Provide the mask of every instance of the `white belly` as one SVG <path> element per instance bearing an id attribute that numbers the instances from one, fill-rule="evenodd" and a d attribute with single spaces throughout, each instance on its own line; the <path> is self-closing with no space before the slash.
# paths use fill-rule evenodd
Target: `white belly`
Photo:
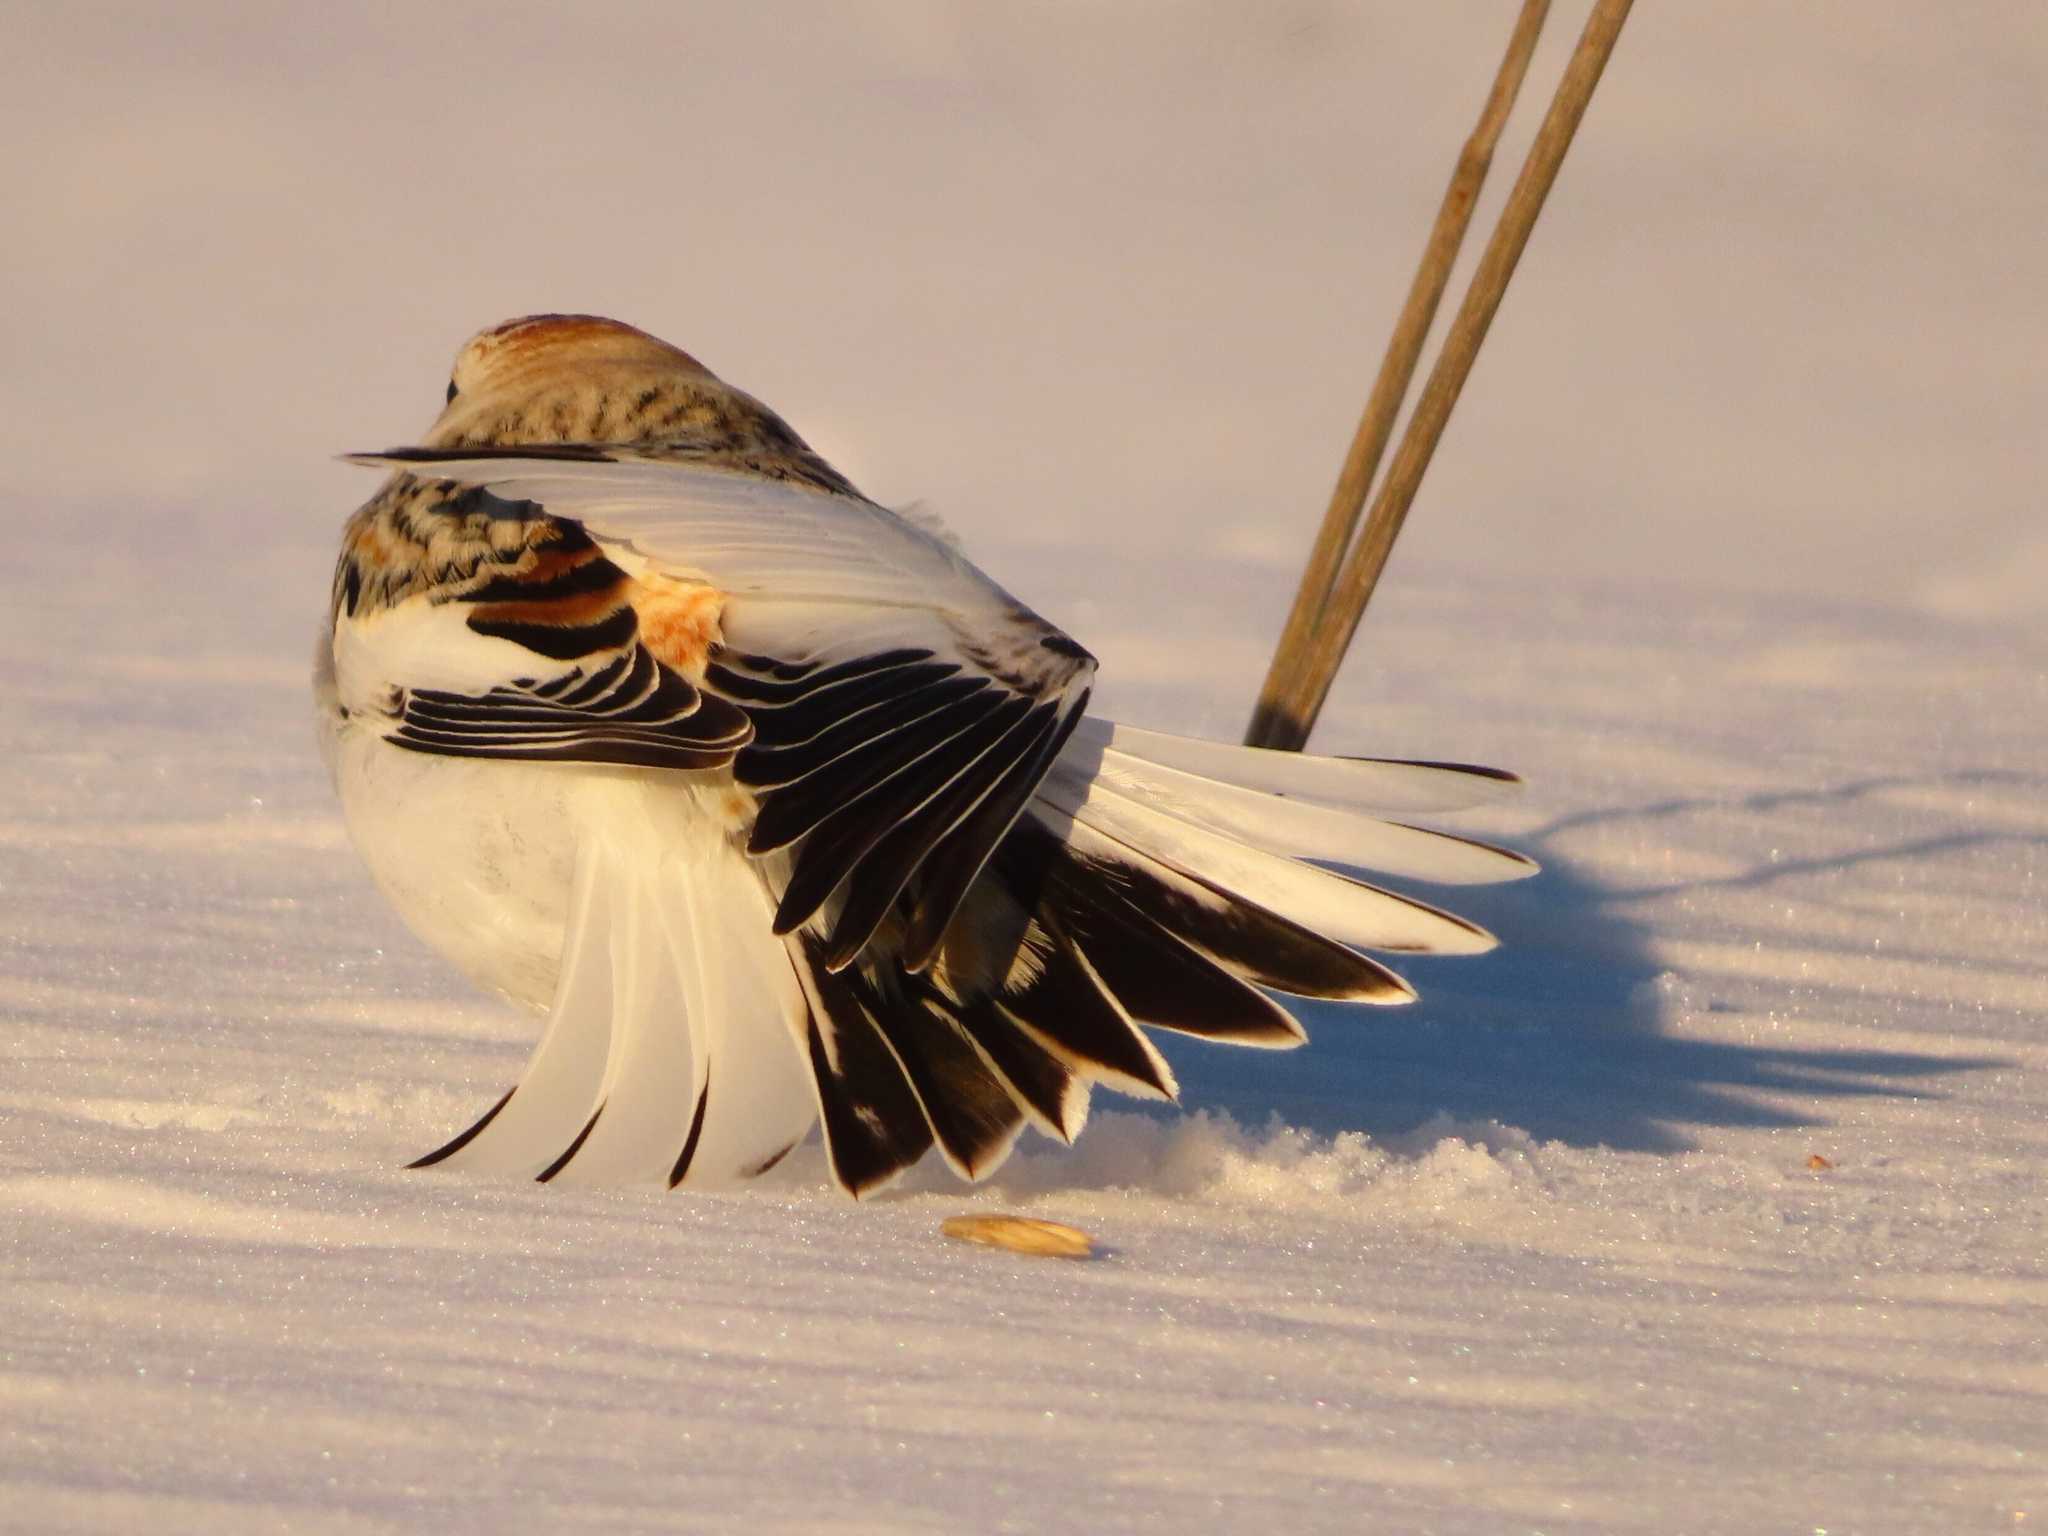
<path id="1" fill-rule="evenodd" d="M 592 771 L 581 767 L 446 757 L 408 751 L 322 711 L 321 733 L 350 835 L 377 884 L 411 929 L 481 986 L 539 1010 L 550 1005 L 561 951 L 578 836 L 572 800 Z"/>
<path id="2" fill-rule="evenodd" d="M 651 873 L 681 863 L 734 860 L 752 809 L 751 797 L 735 789 L 729 769 L 693 772 L 452 757 L 402 749 L 332 707 L 332 691 L 316 685 L 320 740 L 352 839 L 376 883 L 411 929 L 483 988 L 544 1012 L 553 1000 L 579 846 L 591 838 L 627 850 Z"/>

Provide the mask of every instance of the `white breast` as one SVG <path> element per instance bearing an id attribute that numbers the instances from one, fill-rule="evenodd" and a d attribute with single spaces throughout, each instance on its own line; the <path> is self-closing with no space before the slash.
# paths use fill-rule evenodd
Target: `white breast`
<path id="1" fill-rule="evenodd" d="M 321 730 L 349 833 L 376 882 L 410 928 L 481 986 L 538 1010 L 549 1006 L 562 946 L 577 833 L 569 801 L 584 769 L 433 756 L 398 747 L 323 710 Z"/>
<path id="2" fill-rule="evenodd" d="M 370 719 L 342 716 L 329 673 L 315 676 L 320 743 L 339 795 L 350 836 L 377 884 L 412 930 L 483 988 L 542 1012 L 551 1004 L 563 948 L 579 844 L 594 838 L 633 851 L 650 872 L 674 861 L 737 860 L 753 799 L 733 786 L 730 769 L 692 773 L 592 765 L 487 760 L 422 753 L 391 744 Z"/>

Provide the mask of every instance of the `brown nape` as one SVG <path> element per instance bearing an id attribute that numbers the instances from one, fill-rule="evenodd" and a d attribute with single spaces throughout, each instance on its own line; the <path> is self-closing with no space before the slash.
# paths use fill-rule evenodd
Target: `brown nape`
<path id="1" fill-rule="evenodd" d="M 465 345 L 455 361 L 454 376 L 460 388 L 487 387 L 498 377 L 533 369 L 550 370 L 599 364 L 632 365 L 711 378 L 710 371 L 682 349 L 629 325 L 600 316 L 547 314 L 512 319 L 481 333 Z M 474 385 L 467 376 L 474 370 Z"/>
<path id="2" fill-rule="evenodd" d="M 621 322 L 585 315 L 546 315 L 508 321 L 473 338 L 457 357 L 453 373 L 454 393 L 421 443 L 424 447 L 446 449 L 572 443 L 659 445 L 690 459 L 848 494 L 854 488 L 811 451 L 795 431 L 758 401 L 723 382 L 681 349 Z"/>

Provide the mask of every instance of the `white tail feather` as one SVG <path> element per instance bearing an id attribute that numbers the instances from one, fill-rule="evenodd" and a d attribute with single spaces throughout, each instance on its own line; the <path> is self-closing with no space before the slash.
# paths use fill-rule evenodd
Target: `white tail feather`
<path id="1" fill-rule="evenodd" d="M 784 948 L 771 932 L 772 911 L 755 870 L 723 842 L 702 842 L 658 863 L 601 834 L 580 848 L 555 1002 L 547 1030 L 514 1091 L 486 1124 L 440 1162 L 473 1171 L 548 1177 L 563 1184 L 670 1183 L 680 1171 L 691 1186 L 731 1184 L 762 1169 L 804 1136 L 816 1115 L 812 1084 L 799 1043 L 806 1009 Z"/>
<path id="2" fill-rule="evenodd" d="M 664 1181 L 686 1142 L 705 1083 L 706 1061 L 693 993 L 698 992 L 687 934 L 693 916 L 686 908 L 667 914 L 651 879 L 634 877 L 626 860 L 614 856 L 604 860 L 615 891 L 606 930 L 569 931 L 564 953 L 593 948 L 608 954 L 613 969 L 614 1023 L 604 1079 L 592 1110 L 597 1115 L 583 1144 L 553 1178 L 566 1186 Z"/>
<path id="3" fill-rule="evenodd" d="M 1325 757 L 1184 738 L 1086 718 L 1075 732 L 1066 752 L 1079 758 L 1094 748 L 1270 794 L 1296 797 L 1359 811 L 1406 814 L 1455 810 L 1497 801 L 1515 792 L 1521 784 L 1514 776 L 1466 766 Z"/>
<path id="4" fill-rule="evenodd" d="M 1047 779 L 1037 800 L 1118 844 L 1140 852 L 1190 878 L 1210 884 L 1320 934 L 1358 948 L 1400 952 L 1474 954 L 1492 949 L 1497 941 L 1482 929 L 1437 909 L 1253 846 L 1093 786 L 1079 792 L 1069 778 Z"/>
<path id="5" fill-rule="evenodd" d="M 1286 798 L 1105 751 L 1090 777 L 1087 755 L 1064 755 L 1053 771 L 1070 784 L 1097 794 L 1111 793 L 1274 853 L 1369 869 L 1444 884 L 1477 884 L 1522 878 L 1537 872 L 1537 865 L 1525 856 L 1491 845 L 1304 800 Z"/>
<path id="6" fill-rule="evenodd" d="M 735 851 L 721 846 L 713 856 L 691 866 L 688 899 L 692 948 L 679 959 L 694 984 L 691 1021 L 708 1057 L 709 1090 L 701 1133 L 683 1183 L 690 1187 L 726 1185 L 759 1172 L 806 1135 L 818 1113 L 805 1044 L 809 1011 L 786 948 L 772 932 L 773 906 L 756 870 Z"/>
<path id="7" fill-rule="evenodd" d="M 441 1166 L 495 1174 L 535 1175 L 551 1164 L 585 1127 L 598 1099 L 608 1060 L 614 1008 L 612 962 L 603 947 L 565 945 L 549 1022 L 513 1093 L 462 1146 L 436 1159 Z M 616 892 L 595 851 L 586 846 L 577 857 L 567 932 L 608 932 Z"/>

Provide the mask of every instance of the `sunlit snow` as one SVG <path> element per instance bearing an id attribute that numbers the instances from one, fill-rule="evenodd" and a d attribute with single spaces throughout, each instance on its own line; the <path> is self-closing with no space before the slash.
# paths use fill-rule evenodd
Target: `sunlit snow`
<path id="1" fill-rule="evenodd" d="M 0 67 L 8 244 L 6 560 L 0 567 L 0 1276 L 0 1528 L 40 1531 L 2013 1531 L 2048 1519 L 2048 636 L 2040 508 L 2043 25 L 2028 7 L 1828 22 L 1763 5 L 1639 8 L 1317 738 L 1319 748 L 1498 762 L 1531 781 L 1520 801 L 1449 823 L 1533 852 L 1542 877 L 1458 896 L 1502 950 L 1406 966 L 1424 1000 L 1408 1010 L 1306 1009 L 1311 1045 L 1285 1056 L 1168 1042 L 1187 1108 L 1163 1114 L 1105 1094 L 1071 1151 L 1036 1138 L 979 1190 L 934 1167 L 861 1206 L 829 1190 L 815 1143 L 743 1194 L 568 1190 L 401 1171 L 504 1091 L 535 1026 L 474 992 L 402 930 L 349 851 L 313 748 L 306 676 L 338 524 L 373 482 L 328 456 L 402 440 L 432 417 L 452 350 L 475 327 L 536 307 L 603 309 L 673 338 L 786 413 L 878 497 L 927 499 L 978 560 L 1103 658 L 1102 712 L 1163 730 L 1236 736 L 1423 227 L 1513 7 L 974 7 L 436 14 L 374 25 L 200 6 L 138 26 L 66 7 L 33 9 Z M 1102 1256 L 1067 1264 L 943 1241 L 945 1216 L 1006 1210 L 1086 1228 Z M 1531 88 L 1543 93 L 1582 8 L 1560 7 Z"/>

